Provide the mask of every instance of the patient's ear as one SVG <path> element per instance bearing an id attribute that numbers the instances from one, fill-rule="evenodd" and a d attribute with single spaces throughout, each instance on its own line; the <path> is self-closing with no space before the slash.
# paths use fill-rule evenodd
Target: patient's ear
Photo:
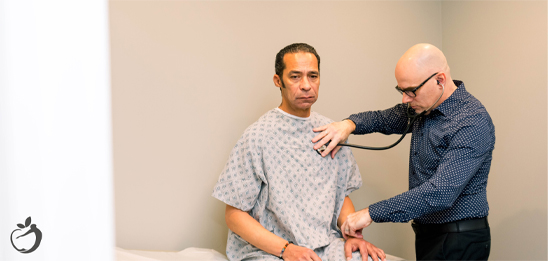
<path id="1" fill-rule="evenodd" d="M 276 86 L 280 88 L 282 88 L 281 80 L 279 76 L 276 73 L 273 77 L 273 81 L 275 85 Z"/>

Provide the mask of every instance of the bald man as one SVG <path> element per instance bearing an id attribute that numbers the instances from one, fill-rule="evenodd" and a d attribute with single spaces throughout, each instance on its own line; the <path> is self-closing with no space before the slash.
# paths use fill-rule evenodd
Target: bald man
<path id="1" fill-rule="evenodd" d="M 336 122 L 313 129 L 318 134 L 313 140 L 315 151 L 329 141 L 331 141 L 322 155 L 334 157 L 340 147 L 335 145 L 345 141 L 350 134 L 364 134 L 376 132 L 387 134 L 403 134 L 408 123 L 407 112 L 409 106 L 418 114 L 425 113 L 414 122 L 409 130 L 412 134 L 409 163 L 409 190 L 391 198 L 375 203 L 364 209 L 349 215 L 341 228 L 344 238 L 353 237 L 362 238 L 361 231 L 373 222 L 408 222 L 413 220 L 412 227 L 416 236 L 416 260 L 485 260 L 489 257 L 491 237 L 487 217 L 489 209 L 486 194 L 486 187 L 495 141 L 495 131 L 491 118 L 483 105 L 467 91 L 462 81 L 453 80 L 444 54 L 435 46 L 428 44 L 419 44 L 412 47 L 401 57 L 396 66 L 395 75 L 398 84 L 395 89 L 403 95 L 402 103 L 386 110 L 357 113 L 340 122 Z"/>

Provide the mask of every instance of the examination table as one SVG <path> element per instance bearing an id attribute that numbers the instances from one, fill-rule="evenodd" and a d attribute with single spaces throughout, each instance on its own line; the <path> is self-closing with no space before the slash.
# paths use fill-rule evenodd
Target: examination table
<path id="1" fill-rule="evenodd" d="M 227 261 L 226 256 L 212 249 L 197 248 L 191 247 L 178 252 L 164 251 L 155 251 L 133 250 L 128 250 L 117 247 L 116 250 L 116 261 L 187 261 Z M 393 256 L 387 254 L 387 260 L 393 261 L 400 260 L 404 260 L 404 259 Z"/>

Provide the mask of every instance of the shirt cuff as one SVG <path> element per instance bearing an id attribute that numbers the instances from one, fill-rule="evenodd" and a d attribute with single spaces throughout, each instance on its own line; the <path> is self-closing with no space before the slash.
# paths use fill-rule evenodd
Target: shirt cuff
<path id="1" fill-rule="evenodd" d="M 376 223 L 388 222 L 386 221 L 388 220 L 384 220 L 382 216 L 383 211 L 382 210 L 383 208 L 381 204 L 380 203 L 382 202 L 378 202 L 369 206 L 369 213 L 372 220 Z"/>
<path id="2" fill-rule="evenodd" d="M 360 123 L 360 119 L 358 115 L 359 114 L 353 114 L 348 117 L 342 120 L 346 120 L 346 119 L 350 120 L 354 123 L 356 127 L 352 134 L 363 134 L 365 133 L 364 130 L 362 130 L 358 124 L 359 121 Z"/>

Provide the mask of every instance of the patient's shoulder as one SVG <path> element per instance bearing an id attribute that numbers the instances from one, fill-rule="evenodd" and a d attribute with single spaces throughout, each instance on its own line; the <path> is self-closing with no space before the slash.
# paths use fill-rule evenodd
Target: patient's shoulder
<path id="1" fill-rule="evenodd" d="M 314 128 L 315 127 L 319 127 L 333 122 L 335 121 L 331 119 L 318 113 L 313 111 L 312 113 L 311 111 L 311 122 Z"/>
<path id="2" fill-rule="evenodd" d="M 248 144 L 252 144 L 257 145 L 261 143 L 270 135 L 272 131 L 275 127 L 277 119 L 277 116 L 274 109 L 269 111 L 264 114 L 256 121 L 247 127 L 241 137 L 239 142 L 244 142 Z"/>

